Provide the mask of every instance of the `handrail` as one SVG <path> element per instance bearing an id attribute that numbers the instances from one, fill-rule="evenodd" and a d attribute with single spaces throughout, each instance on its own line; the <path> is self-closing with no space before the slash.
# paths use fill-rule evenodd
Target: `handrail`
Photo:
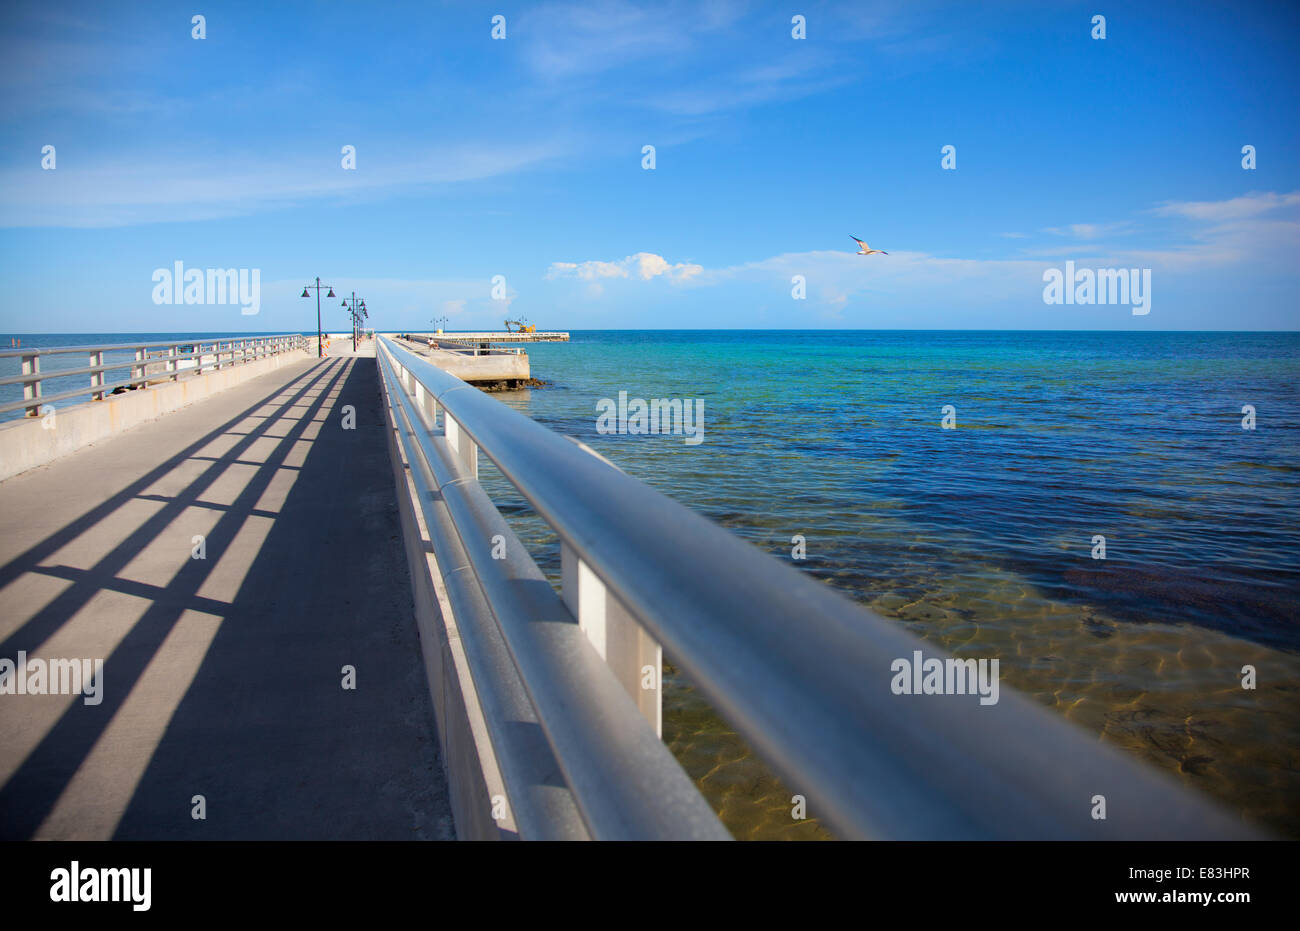
<path id="1" fill-rule="evenodd" d="M 598 839 L 726 839 L 726 831 L 596 653 L 531 558 L 474 479 L 444 433 L 435 435 L 428 417 L 406 391 L 390 357 L 380 354 L 380 366 L 402 444 L 420 495 L 420 502 L 488 725 L 489 734 L 521 836 L 528 838 L 589 836 Z M 559 768 L 568 789 L 563 796 L 536 774 L 549 766 Z M 519 723 L 537 723 L 547 742 L 540 755 L 530 730 Z M 492 540 L 499 535 L 507 558 L 494 558 Z M 526 694 L 527 713 L 518 711 L 520 696 Z M 502 655 L 511 658 L 510 669 L 502 669 Z M 504 714 L 502 705 L 514 706 L 514 715 Z"/>
<path id="2" fill-rule="evenodd" d="M 164 380 L 178 380 L 181 370 L 179 362 L 193 359 L 196 374 L 201 374 L 205 368 L 218 369 L 238 362 L 251 361 L 302 347 L 306 338 L 300 334 L 234 337 L 71 346 L 0 349 L 0 358 L 21 357 L 22 373 L 0 378 L 0 386 L 23 385 L 23 399 L 0 404 L 0 414 L 22 408 L 29 417 L 38 415 L 42 404 L 88 395 L 97 400 L 119 388 L 128 388 Z M 84 367 L 42 372 L 41 356 L 56 356 L 70 353 L 88 354 L 90 364 Z M 42 390 L 45 380 L 88 374 L 91 380 L 88 387 L 47 395 Z M 129 368 L 129 378 L 111 383 L 106 382 L 105 372 Z M 105 362 L 105 353 L 134 351 L 134 358 L 115 362 Z M 164 347 L 166 352 L 148 352 Z M 183 347 L 193 347 L 188 351 L 178 351 Z"/>
<path id="3" fill-rule="evenodd" d="M 0 357 L 43 355 L 78 352 L 127 350 L 188 345 L 229 344 L 240 342 L 292 339 L 307 339 L 303 334 L 291 333 L 248 336 L 215 337 L 172 340 L 153 342 L 134 342 L 107 344 L 83 344 L 49 347 L 12 348 L 0 349 Z"/>
<path id="4" fill-rule="evenodd" d="M 475 451 L 481 450 L 576 556 L 666 650 L 716 708 L 782 775 L 791 791 L 806 798 L 808 810 L 845 838 L 970 839 L 1194 839 L 1256 837 L 1251 828 L 1166 775 L 1098 741 L 1053 713 L 1003 686 L 996 704 L 982 705 L 974 695 L 896 695 L 891 689 L 894 661 L 916 655 L 945 660 L 948 655 L 767 554 L 393 342 L 379 337 L 386 380 L 398 387 L 408 378 Z M 455 524 L 468 552 L 484 550 L 482 535 L 505 521 L 461 514 Z M 542 707 L 545 696 L 529 689 L 540 718 L 560 718 L 586 709 Z M 527 685 L 526 652 L 531 646 L 511 644 Z M 1097 796 L 1104 797 L 1107 815 L 1097 819 Z"/>

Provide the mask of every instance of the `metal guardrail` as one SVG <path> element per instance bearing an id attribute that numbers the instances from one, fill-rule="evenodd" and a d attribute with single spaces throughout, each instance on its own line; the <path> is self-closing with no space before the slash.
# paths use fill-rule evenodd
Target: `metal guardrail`
<path id="1" fill-rule="evenodd" d="M 425 374 L 418 381 L 409 370 L 418 357 L 381 336 L 380 365 L 390 406 L 413 478 L 489 734 L 520 836 L 532 839 L 582 838 L 613 839 L 728 838 L 726 831 L 582 631 L 476 480 L 477 458 L 451 418 L 438 430 Z M 451 380 L 440 388 L 477 390 L 429 365 L 432 372 Z M 557 771 L 569 791 L 560 793 L 553 784 Z M 408 361 L 394 362 L 394 350 Z"/>
<path id="2" fill-rule="evenodd" d="M 21 357 L 21 374 L 0 378 L 0 386 L 18 384 L 23 386 L 23 399 L 0 404 L 0 414 L 24 407 L 27 416 L 39 416 L 41 404 L 88 395 L 97 401 L 116 389 L 178 379 L 181 373 L 193 368 L 196 374 L 262 358 L 303 347 L 306 339 L 301 333 L 271 336 L 179 341 L 106 344 L 59 347 L 23 348 L 0 350 L 0 358 Z M 88 356 L 89 364 L 84 367 L 42 372 L 41 358 L 82 352 Z M 89 375 L 89 387 L 45 395 L 42 390 L 44 381 L 78 375 Z M 106 372 L 129 368 L 129 378 L 108 384 Z M 133 359 L 105 363 L 105 353 L 133 352 Z"/>
<path id="3" fill-rule="evenodd" d="M 843 838 L 930 839 L 1246 839 L 1257 836 L 1250 828 L 1166 775 L 1096 740 L 1052 712 L 1002 686 L 997 704 L 982 705 L 975 695 L 894 695 L 894 661 L 916 654 L 946 660 L 944 653 L 616 469 L 590 450 L 541 426 L 381 336 L 379 364 L 466 649 L 522 837 L 574 836 L 573 810 L 547 812 L 512 743 L 507 705 L 539 724 L 590 837 L 715 837 L 721 827 L 638 709 L 611 649 L 599 651 L 584 634 L 590 594 L 625 615 L 665 650 L 720 712 L 807 802 L 807 809 Z M 565 566 L 562 602 L 475 480 L 481 451 L 561 538 Z M 493 540 L 506 540 L 507 559 L 492 559 Z M 1105 797 L 1106 818 L 1097 820 L 1097 796 Z"/>

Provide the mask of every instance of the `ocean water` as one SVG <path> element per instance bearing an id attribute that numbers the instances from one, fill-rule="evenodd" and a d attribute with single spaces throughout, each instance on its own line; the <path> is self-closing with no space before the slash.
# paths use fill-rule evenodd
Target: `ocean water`
<path id="1" fill-rule="evenodd" d="M 552 386 L 495 395 L 554 430 L 580 438 L 628 472 L 780 558 L 790 560 L 793 535 L 805 536 L 808 557 L 795 565 L 925 639 L 960 655 L 1001 657 L 1001 681 L 1276 832 L 1300 837 L 1300 423 L 1300 333 L 610 331 L 573 333 L 571 343 L 529 346 L 533 374 Z M 665 739 L 738 837 L 811 838 L 830 836 L 818 821 L 791 822 L 789 792 L 670 663 L 665 683 Z M 597 402 L 627 396 L 704 400 L 704 441 L 690 446 L 681 437 L 598 434 Z M 482 479 L 542 566 L 558 584 L 557 539 L 488 464 Z M 944 405 L 955 407 L 956 429 L 941 429 Z M 1257 689 L 1241 687 L 1246 664 L 1257 669 Z M 1106 559 L 1093 559 L 1094 536 L 1105 536 Z M 1244 405 L 1255 408 L 1255 430 L 1243 429 Z"/>

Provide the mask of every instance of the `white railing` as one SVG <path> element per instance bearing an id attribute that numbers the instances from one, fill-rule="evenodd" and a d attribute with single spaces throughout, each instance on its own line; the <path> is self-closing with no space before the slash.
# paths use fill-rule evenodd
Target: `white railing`
<path id="1" fill-rule="evenodd" d="M 91 400 L 99 400 L 116 391 L 166 381 L 174 381 L 190 370 L 197 374 L 304 348 L 306 337 L 299 334 L 160 342 L 123 343 L 41 348 L 19 348 L 0 350 L 0 358 L 20 358 L 21 374 L 0 378 L 0 386 L 22 385 L 22 399 L 0 403 L 0 414 L 23 408 L 27 416 L 38 416 L 43 404 L 90 395 Z M 48 394 L 43 391 L 47 380 L 89 375 L 89 386 Z M 42 359 L 55 359 L 74 354 L 84 354 L 89 364 L 83 367 L 43 369 Z M 128 378 L 109 383 L 108 372 L 129 369 Z M 110 357 L 128 354 L 132 355 L 115 361 Z"/>
<path id="2" fill-rule="evenodd" d="M 569 333 L 562 331 L 537 331 L 533 332 L 517 331 L 485 331 L 463 332 L 453 331 L 453 332 L 414 334 L 415 335 L 436 337 L 441 340 L 482 343 L 521 342 L 552 342 L 569 340 Z"/>

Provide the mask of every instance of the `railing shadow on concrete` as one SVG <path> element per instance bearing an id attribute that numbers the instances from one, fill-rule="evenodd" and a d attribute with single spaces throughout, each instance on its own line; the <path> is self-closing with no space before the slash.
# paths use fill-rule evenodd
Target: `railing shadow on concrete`
<path id="1" fill-rule="evenodd" d="M 721 826 L 659 742 L 655 709 L 643 696 L 661 644 L 715 707 L 840 837 L 928 839 L 1193 839 L 1257 837 L 1252 828 L 1191 791 L 1003 686 L 997 703 L 985 706 L 975 695 L 896 695 L 890 687 L 896 661 L 921 655 L 945 661 L 946 654 L 728 533 L 575 444 L 458 380 L 386 337 L 379 337 L 379 365 L 392 423 L 394 452 L 407 472 L 411 501 L 434 551 L 430 566 L 447 627 L 436 635 L 454 640 L 464 652 L 463 669 L 435 671 L 463 689 L 456 697 L 445 684 L 435 703 L 462 699 L 481 708 L 477 736 L 487 784 L 500 785 L 519 836 L 613 838 L 717 837 Z M 486 455 L 561 540 L 564 569 L 559 598 L 477 482 L 478 456 Z M 530 721 L 529 746 L 516 739 L 510 721 Z M 537 777 L 554 770 L 562 775 L 566 792 Z M 1095 818 L 1097 796 L 1105 797 L 1108 816 Z"/>
<path id="2" fill-rule="evenodd" d="M 7 739 L 0 796 L 0 835 L 6 838 L 405 838 L 451 835 L 415 634 L 392 619 L 408 617 L 401 554 L 392 544 L 391 483 L 371 359 L 320 362 L 171 455 L 117 492 L 10 558 L 0 570 L 0 590 L 33 577 L 67 583 L 23 620 L 5 626 L 0 656 L 39 655 L 44 644 L 71 646 L 110 627 L 102 703 L 24 704 L 11 695 L 0 700 L 3 716 L 28 715 Z M 205 532 L 207 559 L 188 559 L 196 520 Z M 354 692 L 340 689 L 340 667 L 354 664 L 361 684 Z M 357 430 L 340 429 L 340 407 L 354 406 Z M 207 819 L 192 818 L 193 798 L 204 795 Z M 128 603 L 124 614 L 115 617 L 110 603 Z"/>

